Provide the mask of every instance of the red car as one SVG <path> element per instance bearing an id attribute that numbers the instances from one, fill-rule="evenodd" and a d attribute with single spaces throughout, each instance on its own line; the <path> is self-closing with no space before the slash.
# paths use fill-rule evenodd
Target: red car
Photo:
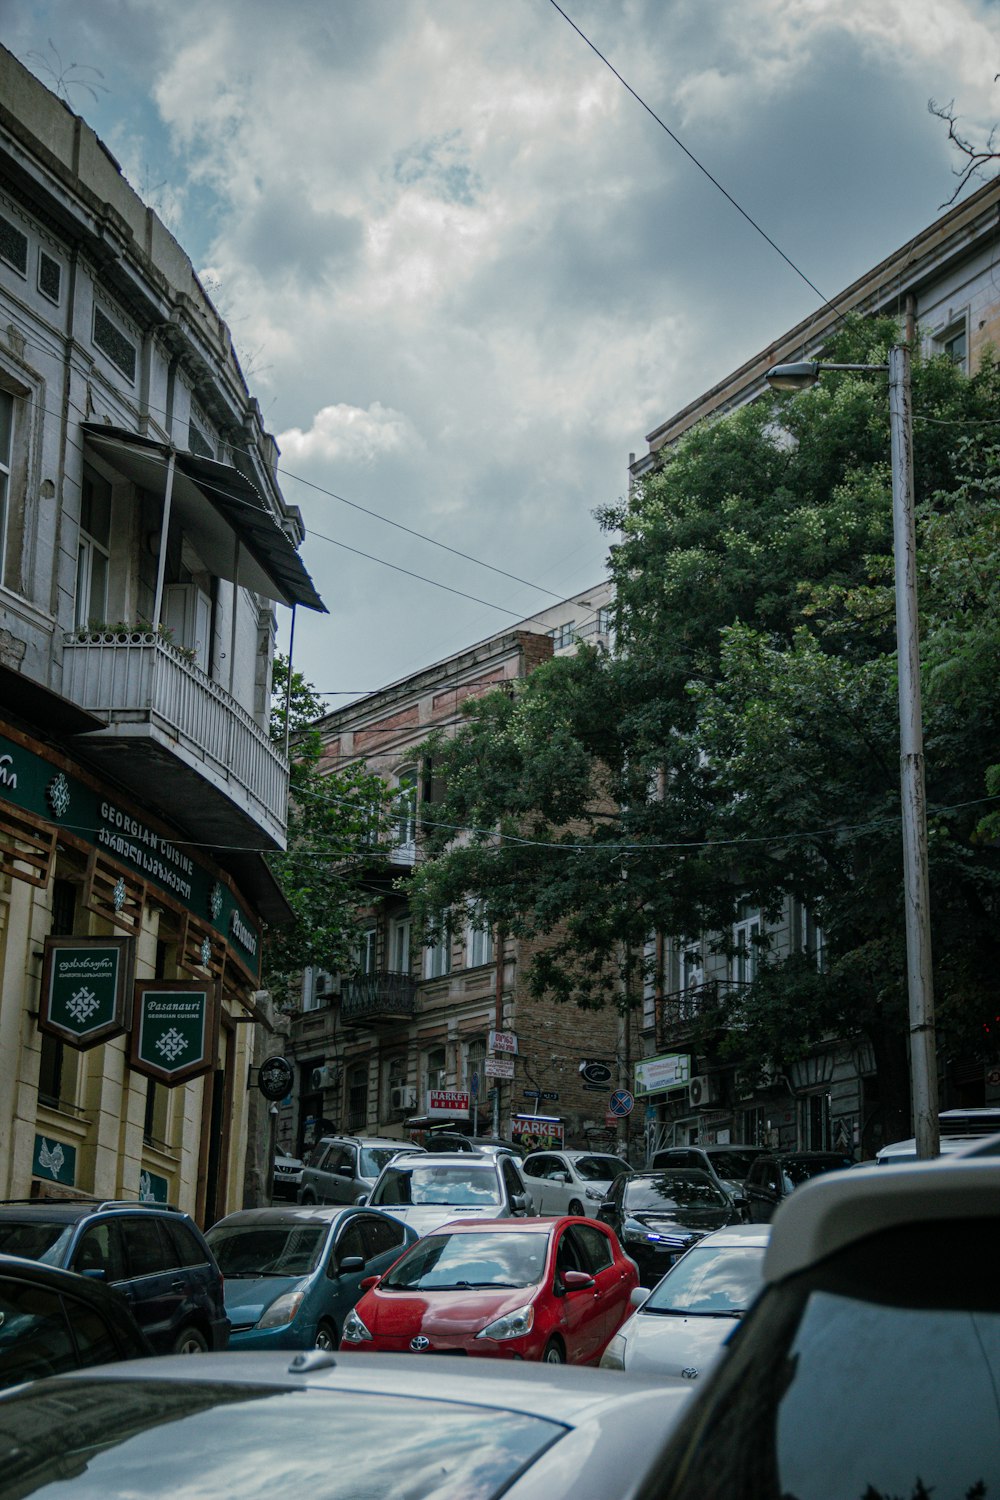
<path id="1" fill-rule="evenodd" d="M 380 1279 L 360 1283 L 368 1288 L 345 1320 L 340 1348 L 423 1353 L 442 1353 L 575 1364 L 597 1364 L 606 1345 L 632 1310 L 631 1294 L 639 1285 L 637 1267 L 623 1252 L 613 1232 L 600 1223 L 580 1217 L 453 1220 L 413 1244 Z"/>

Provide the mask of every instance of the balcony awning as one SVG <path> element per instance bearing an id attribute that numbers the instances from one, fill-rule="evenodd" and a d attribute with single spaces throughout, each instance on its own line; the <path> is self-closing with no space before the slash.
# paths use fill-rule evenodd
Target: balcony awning
<path id="1" fill-rule="evenodd" d="M 253 482 L 233 466 L 186 452 L 176 451 L 171 510 L 186 529 L 209 571 L 284 604 L 327 612 L 294 545 L 276 521 Z M 170 450 L 169 445 L 122 429 L 95 423 L 83 423 L 82 428 L 87 445 L 117 471 L 151 494 L 163 494 Z M 241 543 L 238 560 L 234 551 L 234 535 Z"/>

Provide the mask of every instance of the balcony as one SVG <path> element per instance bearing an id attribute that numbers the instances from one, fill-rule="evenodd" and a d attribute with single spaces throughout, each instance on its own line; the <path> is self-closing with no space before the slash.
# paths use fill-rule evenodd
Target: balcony
<path id="1" fill-rule="evenodd" d="M 414 1015 L 416 1006 L 416 984 L 409 975 L 395 972 L 375 972 L 344 981 L 342 986 L 340 1012 L 342 1024 L 366 1027 L 407 1020 Z"/>
<path id="2" fill-rule="evenodd" d="M 184 826 L 198 829 L 200 840 L 224 846 L 251 838 L 257 846 L 285 848 L 288 772 L 285 757 L 242 706 L 179 651 L 154 632 L 137 630 L 125 632 L 93 631 L 66 636 L 63 646 L 63 695 L 107 725 L 80 738 L 80 752 L 145 801 L 169 810 Z"/>
<path id="3" fill-rule="evenodd" d="M 746 987 L 733 980 L 712 980 L 702 984 L 666 994 L 660 1004 L 657 1044 L 658 1050 L 669 1050 L 690 1040 L 727 1027 L 731 999 L 735 991 Z"/>

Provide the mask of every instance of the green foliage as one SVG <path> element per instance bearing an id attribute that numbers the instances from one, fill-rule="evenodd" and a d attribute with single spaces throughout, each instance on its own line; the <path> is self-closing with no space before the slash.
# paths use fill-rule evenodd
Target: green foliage
<path id="1" fill-rule="evenodd" d="M 791 897 L 806 904 L 827 933 L 828 971 L 764 950 L 758 978 L 733 1013 L 743 1061 L 788 1062 L 824 1035 L 866 1035 L 895 1074 L 906 1031 L 888 399 L 884 376 L 832 371 L 808 394 L 766 397 L 684 436 L 626 500 L 599 513 L 612 544 L 618 650 L 614 656 L 588 651 L 543 665 L 513 691 L 473 702 L 460 735 L 432 750 L 447 790 L 413 894 L 422 911 L 439 910 L 475 889 L 492 920 L 523 937 L 551 939 L 532 964 L 535 989 L 584 1005 L 639 996 L 646 934 L 715 933 L 722 953 L 741 899 L 777 919 Z M 996 567 L 1000 522 L 1000 375 L 989 359 L 972 379 L 938 358 L 914 362 L 913 393 L 932 908 L 939 1021 L 949 1045 L 981 1045 L 995 1007 L 989 992 L 1000 955 L 1000 816 L 984 798 L 1000 795 L 1000 705 L 994 679 L 1000 641 L 1000 590 Z M 850 324 L 829 354 L 836 362 L 883 363 L 898 330 L 885 320 Z M 455 847 L 453 828 L 476 829 Z"/>
<path id="2" fill-rule="evenodd" d="M 293 672 L 287 719 L 290 733 L 290 785 L 286 852 L 268 856 L 268 862 L 294 915 L 290 925 L 268 929 L 264 955 L 265 983 L 282 1005 L 293 1003 L 296 983 L 304 966 L 316 966 L 335 972 L 350 971 L 355 963 L 359 908 L 371 906 L 371 895 L 361 887 L 365 867 L 378 852 L 378 833 L 389 794 L 381 779 L 357 765 L 341 771 L 322 765 L 323 743 L 314 721 L 323 711 L 322 701 L 301 675 Z M 285 746 L 288 659 L 275 657 L 270 736 L 278 745 Z"/>

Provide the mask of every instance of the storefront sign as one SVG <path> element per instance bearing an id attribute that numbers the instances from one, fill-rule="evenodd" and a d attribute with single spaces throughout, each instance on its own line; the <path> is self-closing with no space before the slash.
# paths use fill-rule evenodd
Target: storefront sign
<path id="1" fill-rule="evenodd" d="M 602 1086 L 610 1086 L 613 1074 L 611 1065 L 601 1060 L 585 1059 L 579 1063 L 579 1072 L 585 1085 Z"/>
<path id="2" fill-rule="evenodd" d="M 492 1030 L 488 1034 L 488 1051 L 496 1053 L 518 1054 L 518 1040 L 515 1033 Z"/>
<path id="3" fill-rule="evenodd" d="M 426 1113 L 429 1119 L 451 1118 L 457 1115 L 469 1115 L 470 1095 L 466 1090 L 429 1090 L 427 1094 L 427 1106 Z"/>
<path id="4" fill-rule="evenodd" d="M 513 1057 L 485 1057 L 483 1065 L 483 1070 L 486 1077 L 513 1079 L 515 1075 L 515 1063 Z"/>
<path id="5" fill-rule="evenodd" d="M 216 929 L 253 977 L 259 977 L 261 965 L 261 931 L 259 923 L 224 884 L 165 833 L 117 801 L 98 792 L 91 784 L 6 736 L 0 735 L 0 797 L 54 826 L 65 826 L 78 841 L 106 853 L 150 884 L 169 894 L 187 911 Z"/>
<path id="6" fill-rule="evenodd" d="M 519 1114 L 511 1117 L 510 1124 L 510 1137 L 514 1145 L 518 1146 L 525 1151 L 562 1149 L 564 1142 L 564 1127 L 562 1119 Z"/>
<path id="7" fill-rule="evenodd" d="M 667 1054 L 637 1062 L 634 1067 L 635 1093 L 641 1095 L 666 1091 L 681 1087 L 686 1087 L 690 1078 L 690 1056 L 686 1054 Z"/>
<path id="8" fill-rule="evenodd" d="M 66 1185 L 75 1185 L 77 1153 L 76 1147 L 41 1135 L 35 1135 L 32 1171 L 33 1175 L 47 1181 L 54 1181 Z"/>
<path id="9" fill-rule="evenodd" d="M 258 1069 L 258 1087 L 264 1098 L 273 1101 L 284 1099 L 291 1091 L 294 1079 L 294 1072 L 291 1064 L 283 1056 L 274 1056 L 266 1060 Z"/>
<path id="10" fill-rule="evenodd" d="M 210 1070 L 215 1062 L 218 1013 L 214 987 L 171 981 L 138 981 L 135 986 L 135 993 L 130 1062 L 133 1069 L 172 1087 Z"/>
<path id="11" fill-rule="evenodd" d="M 133 966 L 133 943 L 131 938 L 88 938 L 48 936 L 45 941 L 38 1027 L 78 1050 L 86 1050 L 124 1032 L 128 1025 L 128 1008 Z"/>

